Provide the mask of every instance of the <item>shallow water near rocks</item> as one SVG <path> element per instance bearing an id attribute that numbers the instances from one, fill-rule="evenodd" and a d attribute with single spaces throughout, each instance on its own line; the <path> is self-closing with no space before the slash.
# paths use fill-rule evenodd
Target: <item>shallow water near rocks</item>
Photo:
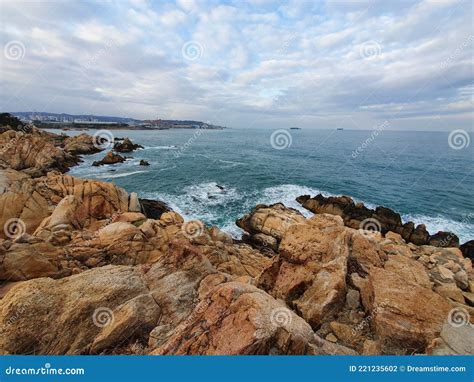
<path id="1" fill-rule="evenodd" d="M 91 167 L 93 161 L 102 158 L 104 152 L 84 157 L 84 162 L 71 170 L 71 175 L 113 182 L 130 192 L 135 191 L 142 197 L 161 199 L 189 219 L 200 219 L 208 224 L 216 225 L 237 237 L 241 232 L 234 222 L 258 203 L 282 202 L 288 206 L 297 208 L 307 216 L 312 216 L 295 201 L 296 197 L 303 194 L 348 195 L 370 207 L 381 205 L 392 208 L 402 215 L 402 219 L 426 224 L 430 234 L 445 229 L 457 233 L 462 242 L 474 239 L 474 204 L 473 193 L 474 143 L 461 150 L 455 150 L 448 145 L 448 132 L 425 132 L 383 131 L 361 149 L 357 151 L 371 135 L 372 131 L 336 130 L 286 130 L 290 138 L 280 144 L 288 147 L 275 149 L 270 136 L 275 130 L 253 129 L 228 129 L 224 130 L 204 130 L 197 134 L 194 130 L 133 131 L 112 131 L 116 137 L 129 137 L 146 148 L 125 155 L 134 157 L 121 164 Z M 147 168 L 138 165 L 142 158 L 151 163 Z M 75 135 L 82 132 L 68 131 L 67 134 Z"/>

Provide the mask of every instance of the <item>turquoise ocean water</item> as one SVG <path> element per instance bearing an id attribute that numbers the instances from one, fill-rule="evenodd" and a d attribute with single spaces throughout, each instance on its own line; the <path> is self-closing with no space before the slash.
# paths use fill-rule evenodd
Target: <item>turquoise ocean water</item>
<path id="1" fill-rule="evenodd" d="M 429 231 L 450 230 L 458 234 L 463 242 L 474 238 L 474 142 L 471 135 L 466 136 L 472 143 L 460 149 L 452 148 L 447 132 L 416 132 L 382 131 L 375 135 L 373 131 L 335 130 L 301 130 L 228 129 L 216 130 L 113 131 L 114 136 L 127 137 L 146 147 L 131 154 L 132 158 L 121 164 L 98 167 L 91 167 L 92 161 L 102 158 L 103 153 L 83 157 L 85 162 L 71 170 L 72 175 L 111 181 L 131 192 L 136 191 L 141 197 L 156 198 L 164 201 L 187 218 L 198 218 L 211 225 L 216 225 L 237 237 L 241 234 L 234 221 L 259 203 L 282 202 L 309 215 L 294 199 L 301 194 L 349 195 L 371 207 L 378 205 L 390 207 L 400 213 L 403 219 L 426 224 Z M 149 161 L 151 165 L 147 167 L 139 166 L 140 158 Z"/>

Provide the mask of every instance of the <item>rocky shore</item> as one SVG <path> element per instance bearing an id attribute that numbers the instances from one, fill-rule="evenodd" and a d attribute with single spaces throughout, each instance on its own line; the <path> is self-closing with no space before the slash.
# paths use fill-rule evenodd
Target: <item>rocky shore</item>
<path id="1" fill-rule="evenodd" d="M 474 275 L 471 258 L 464 256 L 455 237 L 428 235 L 420 228 L 407 226 L 393 213 L 380 208 L 368 211 L 348 200 L 301 197 L 297 200 L 316 214 L 310 219 L 282 204 L 259 205 L 236 222 L 247 233 L 240 242 L 215 227 L 209 227 L 199 221 L 186 221 L 163 202 L 139 198 L 111 183 L 78 178 L 65 174 L 70 167 L 80 162 L 80 155 L 97 152 L 92 137 L 85 134 L 75 137 L 59 136 L 10 120 L 0 128 L 0 280 L 0 354 L 305 354 L 309 355 L 382 354 L 474 354 Z M 381 223 L 381 230 L 366 229 L 360 223 L 369 217 Z"/>

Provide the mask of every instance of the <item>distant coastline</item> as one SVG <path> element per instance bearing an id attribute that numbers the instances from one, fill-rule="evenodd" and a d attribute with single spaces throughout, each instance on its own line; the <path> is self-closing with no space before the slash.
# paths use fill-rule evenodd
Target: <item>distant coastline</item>
<path id="1" fill-rule="evenodd" d="M 221 130 L 226 127 L 205 122 L 193 120 L 169 120 L 161 119 L 147 120 L 110 116 L 81 115 L 77 115 L 61 113 L 61 114 L 45 112 L 12 112 L 11 114 L 18 118 L 23 122 L 28 123 L 34 123 L 38 128 L 49 129 L 74 130 L 105 129 L 114 130 L 157 130 L 180 129 L 198 129 Z"/>

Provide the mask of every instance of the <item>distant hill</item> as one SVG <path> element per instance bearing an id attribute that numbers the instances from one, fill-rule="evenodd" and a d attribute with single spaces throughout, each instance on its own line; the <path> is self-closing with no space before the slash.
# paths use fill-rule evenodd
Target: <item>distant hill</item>
<path id="1" fill-rule="evenodd" d="M 110 122 L 130 124 L 138 124 L 143 121 L 137 119 L 120 117 L 108 116 L 84 115 L 76 115 L 64 113 L 59 114 L 55 113 L 43 112 L 11 112 L 11 114 L 22 120 L 27 121 L 39 120 L 42 121 L 71 122 L 75 120 L 83 120 L 103 122 Z"/>
<path id="2" fill-rule="evenodd" d="M 98 125 L 102 123 L 107 123 L 121 125 L 128 125 L 132 128 L 167 129 L 176 128 L 191 128 L 222 129 L 225 127 L 209 124 L 201 121 L 187 120 L 165 120 L 161 119 L 149 120 L 141 120 L 132 118 L 109 116 L 85 115 L 76 115 L 64 113 L 34 112 L 11 112 L 9 113 L 25 122 L 34 121 L 38 122 L 39 127 L 51 127 L 64 128 L 72 125 L 76 126 L 87 127 L 88 125 L 92 127 L 95 123 Z"/>

